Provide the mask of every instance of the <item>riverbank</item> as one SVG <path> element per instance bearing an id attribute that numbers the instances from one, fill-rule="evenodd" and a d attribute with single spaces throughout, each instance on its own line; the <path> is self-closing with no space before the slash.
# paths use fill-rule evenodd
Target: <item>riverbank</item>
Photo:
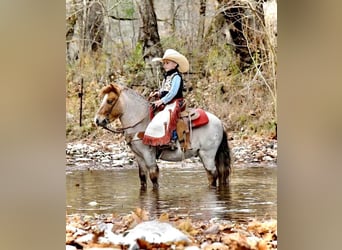
<path id="1" fill-rule="evenodd" d="M 251 249 L 256 250 L 277 249 L 277 220 L 272 220 L 259 221 L 253 220 L 246 223 L 233 223 L 229 221 L 220 221 L 214 218 L 209 221 L 192 221 L 188 218 L 181 218 L 178 216 L 170 214 L 163 214 L 156 220 L 150 220 L 148 212 L 138 208 L 125 216 L 107 215 L 96 215 L 92 216 L 76 214 L 66 216 L 66 250 L 86 249 L 90 250 L 101 249 L 166 249 L 210 250 L 213 249 L 226 250 Z M 153 227 L 149 224 L 153 223 Z"/>
<path id="2" fill-rule="evenodd" d="M 73 170 L 100 169 L 127 168 L 135 168 L 136 164 L 134 160 L 134 155 L 126 143 L 123 138 L 117 137 L 111 140 L 105 137 L 99 138 L 88 138 L 67 143 L 66 148 L 66 170 L 69 171 Z M 271 138 L 267 138 L 256 136 L 240 138 L 232 138 L 229 140 L 229 144 L 233 161 L 233 166 L 250 166 L 267 165 L 276 166 L 277 162 L 277 140 Z M 181 164 L 171 164 L 174 166 L 183 166 L 189 164 L 196 164 L 200 162 L 199 157 L 184 160 Z"/>

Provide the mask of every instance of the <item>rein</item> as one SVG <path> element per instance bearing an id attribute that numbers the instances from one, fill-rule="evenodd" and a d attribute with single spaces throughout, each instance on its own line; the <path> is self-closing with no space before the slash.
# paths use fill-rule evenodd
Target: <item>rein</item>
<path id="1" fill-rule="evenodd" d="M 136 126 L 141 123 L 144 119 L 143 117 L 142 119 L 134 124 L 129 126 L 116 129 L 113 129 L 115 130 L 109 128 L 105 126 L 102 126 L 102 128 L 107 130 L 113 133 L 121 133 L 126 132 L 124 131 L 130 128 L 132 128 Z"/>

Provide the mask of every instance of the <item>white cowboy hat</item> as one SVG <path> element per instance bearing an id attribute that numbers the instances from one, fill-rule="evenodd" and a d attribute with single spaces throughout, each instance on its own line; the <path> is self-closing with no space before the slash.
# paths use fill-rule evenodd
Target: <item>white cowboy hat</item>
<path id="1" fill-rule="evenodd" d="M 180 53 L 173 49 L 167 49 L 165 52 L 163 57 L 161 58 L 154 58 L 153 57 L 152 62 L 158 61 L 169 60 L 173 61 L 177 63 L 179 67 L 178 66 L 179 71 L 183 73 L 189 70 L 189 63 L 186 57 Z"/>

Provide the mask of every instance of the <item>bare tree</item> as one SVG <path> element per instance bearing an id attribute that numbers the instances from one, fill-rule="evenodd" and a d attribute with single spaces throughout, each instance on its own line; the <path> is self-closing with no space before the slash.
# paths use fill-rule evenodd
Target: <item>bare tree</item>
<path id="1" fill-rule="evenodd" d="M 67 17 L 66 22 L 67 27 L 66 36 L 66 47 L 67 59 L 70 60 L 78 59 L 78 55 L 76 53 L 72 53 L 70 47 L 71 47 L 70 45 L 72 41 L 73 37 L 75 33 L 75 27 L 77 20 L 77 15 L 75 14 L 71 14 L 71 15 Z"/>
<path id="2" fill-rule="evenodd" d="M 222 30 L 227 29 L 230 39 L 226 39 L 225 43 L 230 45 L 238 59 L 240 71 L 249 76 L 251 80 L 244 82 L 244 88 L 248 91 L 253 87 L 256 89 L 262 88 L 269 92 L 271 98 L 273 103 L 273 111 L 275 119 L 277 118 L 277 91 L 276 68 L 277 59 L 276 54 L 275 40 L 274 34 L 270 34 L 265 22 L 264 5 L 265 0 L 218 0 L 219 6 L 218 12 L 215 17 L 208 32 L 207 37 L 211 38 L 211 42 L 219 44 L 223 41 L 227 32 Z M 249 91 L 247 96 L 253 98 Z"/>
<path id="3" fill-rule="evenodd" d="M 146 66 L 146 73 L 145 80 L 151 83 L 150 86 L 156 86 L 157 82 L 154 76 L 157 75 L 156 69 L 152 66 L 151 62 L 153 58 L 162 54 L 162 47 L 161 47 L 159 34 L 158 32 L 157 19 L 154 8 L 153 1 L 151 0 L 143 0 L 141 1 L 136 1 L 141 19 L 142 23 L 139 32 L 139 36 L 138 40 L 142 43 L 143 47 L 143 58 L 145 62 Z"/>
<path id="4" fill-rule="evenodd" d="M 66 3 L 67 16 L 66 17 L 66 53 L 68 61 L 73 61 L 78 59 L 78 56 L 79 48 L 75 48 L 78 46 L 72 46 L 76 44 L 74 40 L 73 42 L 75 33 L 77 33 L 76 29 L 76 25 L 78 21 L 79 17 L 76 0 L 67 0 Z"/>
<path id="5" fill-rule="evenodd" d="M 206 7 L 206 0 L 200 0 L 199 17 L 198 37 L 198 39 L 200 43 L 201 44 L 204 34 L 205 25 Z"/>
<path id="6" fill-rule="evenodd" d="M 103 47 L 103 40 L 105 33 L 105 29 L 103 20 L 104 16 L 104 7 L 101 0 L 72 0 L 67 2 L 68 8 L 70 12 L 66 18 L 67 24 L 66 40 L 67 44 L 67 49 L 68 59 L 77 59 L 81 57 L 86 53 L 90 51 L 95 52 L 99 49 Z M 78 55 L 78 53 L 71 58 L 70 58 L 71 54 L 70 49 L 70 45 L 73 40 L 75 35 L 78 42 L 78 50 L 82 55 Z M 78 30 L 76 32 L 76 25 Z"/>
<path id="7" fill-rule="evenodd" d="M 175 0 L 171 0 L 170 3 L 170 14 L 171 22 L 170 20 L 171 33 L 173 33 L 174 34 L 176 30 L 175 17 L 176 13 L 175 6 Z"/>
<path id="8" fill-rule="evenodd" d="M 99 0 L 95 1 L 93 0 L 89 0 L 88 5 L 87 15 L 86 26 L 86 30 L 85 32 L 87 41 L 88 41 L 87 46 L 91 51 L 95 52 L 103 46 L 104 28 L 104 24 L 103 20 L 104 16 L 103 5 L 101 1 Z"/>
<path id="9" fill-rule="evenodd" d="M 212 33 L 224 34 L 224 32 L 219 32 L 224 26 L 229 27 L 229 35 L 235 52 L 238 56 L 240 60 L 240 69 L 243 71 L 255 63 L 253 57 L 263 61 L 264 55 L 260 49 L 262 46 L 262 41 L 265 39 L 264 34 L 265 34 L 264 30 L 265 24 L 264 20 L 263 5 L 264 0 L 250 0 L 246 1 L 236 0 L 218 0 L 219 6 L 219 10 L 213 22 L 215 27 L 212 27 L 209 35 L 214 34 Z"/>

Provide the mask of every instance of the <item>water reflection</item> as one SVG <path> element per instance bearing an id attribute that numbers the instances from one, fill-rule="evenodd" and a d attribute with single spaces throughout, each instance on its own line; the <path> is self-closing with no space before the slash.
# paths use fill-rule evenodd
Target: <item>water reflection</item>
<path id="1" fill-rule="evenodd" d="M 165 212 L 190 217 L 194 219 L 208 220 L 214 218 L 227 219 L 237 221 L 243 221 L 253 218 L 276 218 L 277 194 L 276 195 L 277 185 L 276 174 L 277 168 L 258 167 L 248 168 L 235 168 L 228 188 L 212 189 L 207 187 L 206 174 L 201 167 L 191 169 L 163 168 L 160 173 L 160 190 L 153 190 L 150 184 L 146 191 L 141 191 L 137 169 L 127 169 L 108 171 L 77 171 L 67 174 L 67 213 L 105 213 L 126 214 L 138 207 L 147 210 L 153 219 Z M 88 203 L 97 201 L 97 206 L 92 206 Z"/>

